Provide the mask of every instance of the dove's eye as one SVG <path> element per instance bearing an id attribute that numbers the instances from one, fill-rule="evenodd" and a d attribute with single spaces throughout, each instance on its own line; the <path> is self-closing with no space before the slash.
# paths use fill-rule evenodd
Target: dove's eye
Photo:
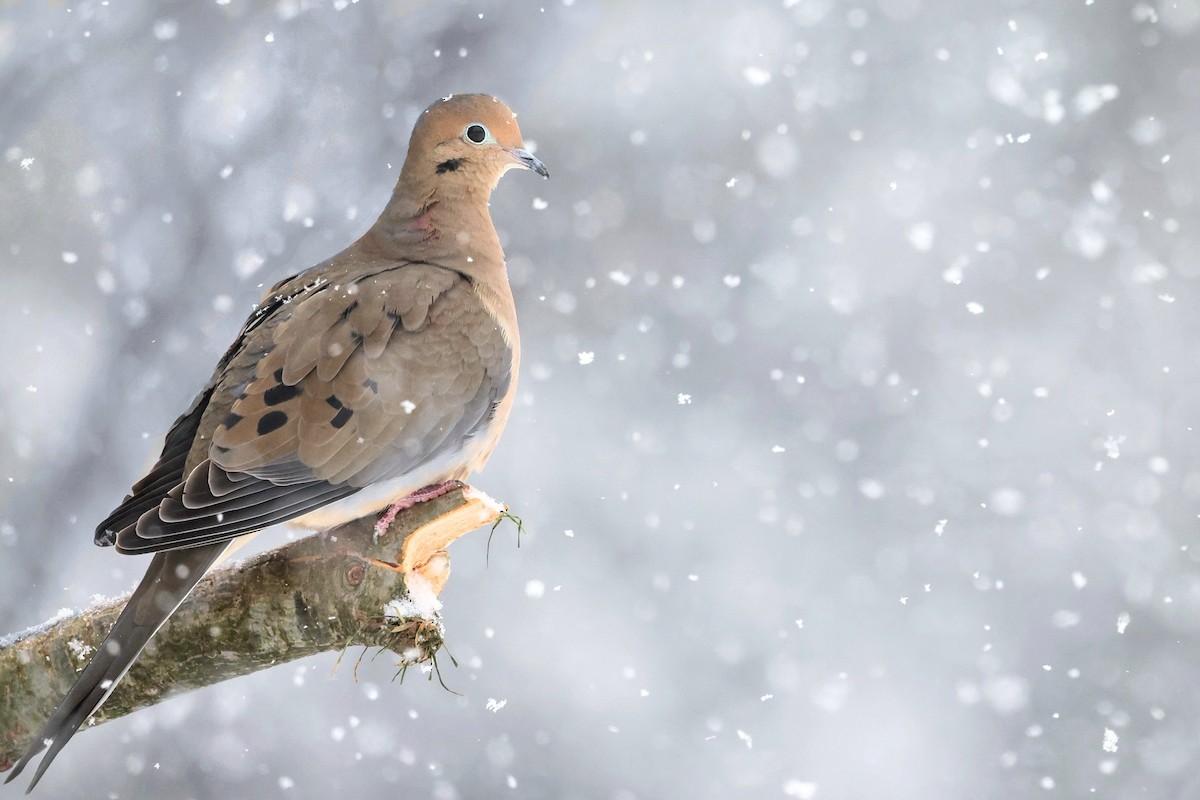
<path id="1" fill-rule="evenodd" d="M 470 143 L 478 145 L 493 139 L 485 126 L 479 123 L 472 123 L 466 127 L 463 134 L 463 138 Z"/>

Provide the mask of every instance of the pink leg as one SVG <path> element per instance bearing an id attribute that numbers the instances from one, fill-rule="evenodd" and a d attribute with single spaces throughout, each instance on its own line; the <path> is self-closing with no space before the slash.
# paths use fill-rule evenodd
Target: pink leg
<path id="1" fill-rule="evenodd" d="M 379 518 L 374 529 L 374 534 L 376 541 L 386 533 L 389 527 L 399 513 L 420 503 L 439 497 L 456 488 L 463 486 L 462 481 L 452 480 L 443 483 L 427 486 L 412 493 L 391 505 Z"/>

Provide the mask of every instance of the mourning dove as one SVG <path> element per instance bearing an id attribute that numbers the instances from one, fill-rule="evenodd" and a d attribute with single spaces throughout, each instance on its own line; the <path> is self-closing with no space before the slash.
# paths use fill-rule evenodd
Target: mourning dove
<path id="1" fill-rule="evenodd" d="M 207 571 L 259 529 L 288 520 L 319 530 L 381 510 L 399 498 L 435 495 L 439 485 L 464 478 L 484 466 L 510 414 L 518 372 L 519 338 L 504 256 L 487 207 L 491 193 L 506 170 L 521 166 L 548 178 L 547 168 L 525 149 L 514 113 L 500 101 L 487 95 L 454 95 L 432 104 L 418 119 L 396 188 L 381 216 L 359 240 L 337 255 L 276 285 L 267 293 L 218 364 L 206 388 L 169 430 L 159 461 L 96 531 L 96 543 L 127 553 L 156 552 L 146 574 L 107 637 L 5 781 L 12 781 L 42 748 L 49 747 L 30 784 L 31 791 L 58 752 L 107 697 L 154 634 Z"/>

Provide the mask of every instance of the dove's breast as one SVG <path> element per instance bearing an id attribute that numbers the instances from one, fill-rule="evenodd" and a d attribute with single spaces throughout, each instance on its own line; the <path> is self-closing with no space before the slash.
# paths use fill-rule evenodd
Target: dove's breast
<path id="1" fill-rule="evenodd" d="M 350 496 L 326 505 L 307 514 L 289 521 L 288 525 L 309 530 L 328 530 L 337 526 L 383 510 L 392 504 L 423 488 L 453 480 L 465 480 L 470 473 L 481 467 L 491 449 L 491 444 L 480 438 L 467 441 L 462 448 L 443 454 L 434 460 L 399 477 L 372 484 Z"/>

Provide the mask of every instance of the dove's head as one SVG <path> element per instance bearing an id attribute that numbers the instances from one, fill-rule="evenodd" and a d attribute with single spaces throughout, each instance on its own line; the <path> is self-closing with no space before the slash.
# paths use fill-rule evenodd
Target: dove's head
<path id="1" fill-rule="evenodd" d="M 503 102 L 492 96 L 480 94 L 450 95 L 436 102 L 424 111 L 415 125 L 404 170 L 419 172 L 425 180 L 431 179 L 444 191 L 474 193 L 483 188 L 490 192 L 505 172 L 514 167 L 529 169 L 548 178 L 546 166 L 526 149 L 514 114 Z"/>

